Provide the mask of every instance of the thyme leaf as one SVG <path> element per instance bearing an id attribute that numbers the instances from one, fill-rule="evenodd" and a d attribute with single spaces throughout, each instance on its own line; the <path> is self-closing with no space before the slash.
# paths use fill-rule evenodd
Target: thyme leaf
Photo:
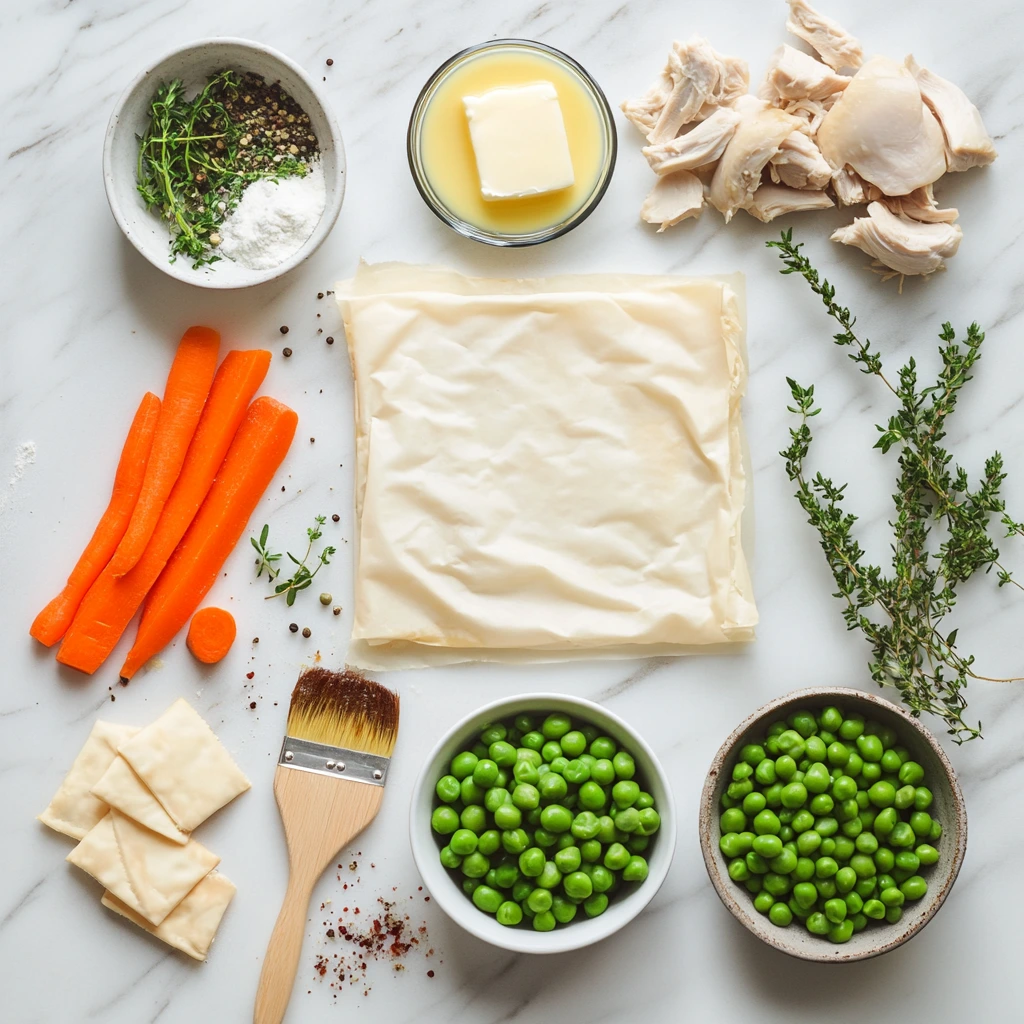
<path id="1" fill-rule="evenodd" d="M 275 585 L 274 592 L 264 599 L 268 600 L 277 597 L 284 596 L 288 607 L 293 605 L 299 592 L 308 588 L 317 574 L 323 566 L 330 564 L 330 559 L 336 552 L 336 547 L 327 544 L 316 557 L 313 569 L 308 568 L 308 564 L 314 543 L 322 537 L 322 527 L 326 521 L 326 516 L 316 516 L 312 527 L 307 528 L 308 547 L 301 559 L 286 551 L 287 557 L 298 567 L 291 577 Z M 281 553 L 271 553 L 267 547 L 270 526 L 264 525 L 259 540 L 251 537 L 250 542 L 259 555 L 256 561 L 258 579 L 266 567 L 271 582 L 276 581 L 281 571 L 271 564 L 282 559 Z"/>
<path id="2" fill-rule="evenodd" d="M 833 338 L 863 373 L 876 377 L 896 400 L 897 410 L 879 430 L 875 446 L 884 453 L 897 449 L 899 467 L 894 502 L 891 574 L 866 561 L 853 529 L 858 518 L 845 507 L 846 488 L 820 472 L 810 475 L 805 466 L 813 439 L 809 422 L 822 411 L 815 403 L 814 389 L 787 377 L 793 402 L 789 409 L 799 420 L 790 431 L 790 446 L 780 453 L 800 504 L 815 530 L 836 584 L 847 628 L 861 630 L 871 647 L 870 674 L 879 685 L 894 685 L 915 718 L 926 712 L 941 718 L 957 744 L 982 736 L 982 726 L 967 723 L 965 691 L 970 680 L 1009 682 L 1022 679 L 992 679 L 974 672 L 974 656 L 962 654 L 957 645 L 958 629 L 943 633 L 941 622 L 957 603 L 957 587 L 978 572 L 995 570 L 998 586 L 1024 587 L 1002 563 L 992 530 L 995 522 L 1006 528 L 1005 537 L 1024 537 L 1024 524 L 1008 515 L 1000 491 L 1006 475 L 999 451 L 987 458 L 980 479 L 973 487 L 966 471 L 942 445 L 948 421 L 980 355 L 985 333 L 973 322 L 961 342 L 947 321 L 939 333 L 941 368 L 934 384 L 919 388 L 917 365 L 912 357 L 893 380 L 886 376 L 880 355 L 855 332 L 856 318 L 836 301 L 834 286 L 821 277 L 788 231 L 766 245 L 777 250 L 784 266 L 780 273 L 801 275 L 841 329 Z M 943 539 L 934 544 L 931 528 L 938 525 Z"/>

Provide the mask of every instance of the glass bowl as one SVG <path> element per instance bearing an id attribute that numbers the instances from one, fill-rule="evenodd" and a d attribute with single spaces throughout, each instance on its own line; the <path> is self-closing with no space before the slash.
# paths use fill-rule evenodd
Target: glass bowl
<path id="1" fill-rule="evenodd" d="M 407 135 L 407 153 L 413 179 L 423 199 L 432 212 L 452 229 L 470 239 L 502 247 L 528 246 L 545 242 L 569 232 L 587 218 L 604 196 L 611 179 L 617 157 L 617 139 L 612 111 L 605 95 L 591 75 L 575 60 L 557 49 L 536 41 L 509 38 L 493 40 L 460 51 L 447 60 L 430 76 L 414 104 Z M 521 233 L 507 233 L 480 227 L 460 217 L 449 208 L 431 184 L 422 157 L 422 140 L 425 115 L 436 93 L 452 73 L 483 54 L 522 51 L 541 56 L 556 63 L 581 85 L 592 101 L 598 116 L 603 154 L 600 171 L 590 192 L 573 211 L 560 221 L 535 230 Z"/>

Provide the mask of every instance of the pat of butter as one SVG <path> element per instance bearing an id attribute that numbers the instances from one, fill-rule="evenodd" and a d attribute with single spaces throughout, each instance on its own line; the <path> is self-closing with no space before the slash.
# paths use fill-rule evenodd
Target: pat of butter
<path id="1" fill-rule="evenodd" d="M 524 86 L 495 88 L 477 96 L 467 96 L 463 98 L 483 196 L 486 200 L 499 200 L 545 194 L 571 186 L 574 182 L 574 174 L 564 122 L 555 87 L 551 82 L 542 81 Z"/>

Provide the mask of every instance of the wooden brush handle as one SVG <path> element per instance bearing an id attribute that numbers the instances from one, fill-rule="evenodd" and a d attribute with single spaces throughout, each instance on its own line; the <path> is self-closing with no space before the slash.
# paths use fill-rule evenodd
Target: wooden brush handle
<path id="1" fill-rule="evenodd" d="M 340 849 L 361 832 L 377 815 L 383 794 L 381 787 L 279 766 L 276 771 L 274 789 L 281 815 L 289 850 L 290 876 L 283 904 L 270 940 L 260 977 L 254 1013 L 254 1024 L 281 1024 L 292 992 L 304 935 L 308 905 L 318 878 Z"/>
<path id="2" fill-rule="evenodd" d="M 290 877 L 284 900 L 268 945 L 259 981 L 254 1012 L 254 1024 L 281 1024 L 291 996 L 303 942 L 308 907 L 313 888 L 318 876 L 300 877 L 293 871 Z"/>

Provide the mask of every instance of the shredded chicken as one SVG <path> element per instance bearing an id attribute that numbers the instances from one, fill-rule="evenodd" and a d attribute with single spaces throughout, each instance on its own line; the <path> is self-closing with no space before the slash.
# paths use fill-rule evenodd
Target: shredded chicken
<path id="1" fill-rule="evenodd" d="M 719 55 L 704 38 L 695 37 L 686 43 L 674 42 L 666 66 L 658 80 L 642 98 L 622 103 L 622 110 L 629 119 L 647 134 L 648 141 L 655 144 L 671 141 L 685 124 L 706 118 L 720 107 L 729 105 L 746 92 L 749 85 L 749 74 L 745 60 Z"/>
<path id="2" fill-rule="evenodd" d="M 837 229 L 831 236 L 832 240 L 859 248 L 899 275 L 927 275 L 944 268 L 944 260 L 956 254 L 963 233 L 958 225 L 946 223 L 925 223 L 892 213 L 881 202 L 872 202 L 867 209 L 868 216 L 855 219 L 851 225 Z"/>
<path id="3" fill-rule="evenodd" d="M 766 75 L 759 92 L 760 97 L 778 105 L 778 100 L 800 100 L 804 99 L 821 100 L 845 89 L 850 81 L 849 77 L 837 74 L 833 69 L 810 56 L 784 43 L 773 53 Z"/>
<path id="4" fill-rule="evenodd" d="M 873 188 L 848 166 L 834 171 L 832 178 L 832 186 L 839 204 L 843 206 L 858 205 L 868 201 L 867 189 Z"/>
<path id="5" fill-rule="evenodd" d="M 786 138 L 800 126 L 797 120 L 751 96 L 746 96 L 737 101 L 736 109 L 743 117 L 719 162 L 711 182 L 708 198 L 712 205 L 721 212 L 727 223 L 737 210 L 746 206 L 761 181 L 761 172 Z"/>
<path id="6" fill-rule="evenodd" d="M 781 183 L 796 189 L 810 189 L 819 190 L 825 188 L 832 178 L 832 170 L 813 140 L 799 129 L 792 132 L 782 143 L 778 151 L 770 160 L 769 168 L 772 181 L 777 184 Z"/>
<path id="7" fill-rule="evenodd" d="M 740 115 L 731 107 L 721 107 L 709 117 L 696 125 L 689 131 L 668 142 L 646 147 L 642 151 L 654 171 L 660 175 L 669 174 L 679 170 L 688 170 L 712 163 L 720 158 L 740 121 Z"/>
<path id="8" fill-rule="evenodd" d="M 948 171 L 957 172 L 991 163 L 998 156 L 977 108 L 957 86 L 917 64 L 912 55 L 907 55 L 905 66 L 916 80 L 924 101 L 940 123 L 945 139 Z"/>
<path id="9" fill-rule="evenodd" d="M 801 130 L 810 137 L 815 137 L 825 116 L 842 93 L 836 93 L 822 100 L 815 100 L 807 98 L 793 100 L 781 101 L 777 104 L 784 112 L 802 120 Z"/>
<path id="10" fill-rule="evenodd" d="M 817 138 L 822 154 L 835 170 L 850 165 L 862 177 L 876 185 L 887 195 L 903 195 L 940 177 L 946 170 L 945 145 L 941 127 L 922 99 L 917 84 L 906 67 L 886 57 L 876 56 L 860 69 L 823 120 Z"/>
<path id="11" fill-rule="evenodd" d="M 700 179 L 690 171 L 682 170 L 674 173 L 660 176 L 645 200 L 641 210 L 641 217 L 645 222 L 659 225 L 659 233 L 687 218 L 699 216 L 703 207 L 704 199 L 703 185 Z"/>
<path id="12" fill-rule="evenodd" d="M 935 200 L 932 185 L 926 185 L 905 196 L 899 197 L 882 197 L 880 200 L 892 213 L 925 223 L 954 223 L 958 218 L 958 210 L 954 208 L 939 208 Z"/>
<path id="13" fill-rule="evenodd" d="M 790 11 L 786 24 L 787 30 L 809 44 L 821 57 L 826 64 L 836 70 L 848 67 L 859 68 L 863 61 L 863 51 L 859 41 L 833 20 L 818 13 L 804 0 L 788 0 Z"/>
<path id="14" fill-rule="evenodd" d="M 745 208 L 750 215 L 765 223 L 785 214 L 830 208 L 834 205 L 832 199 L 823 191 L 791 188 L 772 184 L 762 184 L 753 195 Z"/>

